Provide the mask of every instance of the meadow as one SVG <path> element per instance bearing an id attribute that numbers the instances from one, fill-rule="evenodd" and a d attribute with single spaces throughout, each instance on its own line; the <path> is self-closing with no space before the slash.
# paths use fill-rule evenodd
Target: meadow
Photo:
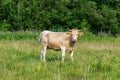
<path id="1" fill-rule="evenodd" d="M 69 53 L 66 53 L 65 59 L 65 63 L 61 62 L 61 52 L 59 51 L 48 50 L 46 56 L 47 62 L 41 62 L 40 59 L 40 48 L 41 48 L 40 44 L 38 40 L 39 36 L 39 34 L 35 32 L 0 32 L 0 80 L 120 80 L 120 37 L 113 37 L 106 35 L 101 35 L 97 36 L 90 33 L 86 33 L 81 37 L 79 39 L 75 46 L 74 55 L 74 60 L 73 62 L 71 61 Z"/>

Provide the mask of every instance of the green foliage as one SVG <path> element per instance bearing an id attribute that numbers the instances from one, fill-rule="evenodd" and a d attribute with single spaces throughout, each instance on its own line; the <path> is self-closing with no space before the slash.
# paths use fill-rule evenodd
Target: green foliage
<path id="1" fill-rule="evenodd" d="M 98 0 L 41 0 L 32 0 L 28 1 L 24 0 L 1 0 L 0 3 L 0 30 L 6 31 L 7 30 L 13 31 L 20 30 L 43 30 L 48 29 L 46 30 L 60 31 L 64 31 L 68 29 L 69 28 L 76 28 L 86 30 L 95 33 L 99 33 L 99 32 L 103 33 L 114 34 L 119 34 L 120 32 L 120 9 L 120 4 L 119 6 L 120 1 L 118 0 L 111 1 L 107 0 L 102 1 Z M 4 21 L 5 19 L 5 23 Z"/>
<path id="2" fill-rule="evenodd" d="M 10 27 L 10 24 L 5 21 L 7 20 L 4 20 L 0 22 L 0 30 L 4 31 L 8 31 Z"/>

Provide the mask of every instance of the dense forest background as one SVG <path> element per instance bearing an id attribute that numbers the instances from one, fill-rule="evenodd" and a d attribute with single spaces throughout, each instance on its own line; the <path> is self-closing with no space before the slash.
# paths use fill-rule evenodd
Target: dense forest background
<path id="1" fill-rule="evenodd" d="M 68 29 L 75 28 L 82 29 L 82 30 L 91 32 L 96 33 L 105 33 L 116 34 L 120 34 L 120 0 L 0 0 L 0 31 L 15 31 L 22 30 L 26 31 L 27 30 L 36 30 L 40 31 L 45 29 L 49 30 L 58 31 L 64 31 Z"/>

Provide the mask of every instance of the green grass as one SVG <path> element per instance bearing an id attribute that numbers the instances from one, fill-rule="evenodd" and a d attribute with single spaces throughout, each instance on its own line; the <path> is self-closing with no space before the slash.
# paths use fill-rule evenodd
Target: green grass
<path id="1" fill-rule="evenodd" d="M 119 80 L 120 78 L 120 69 L 119 71 L 120 65 L 120 37 L 115 37 L 117 38 L 106 36 L 94 36 L 96 35 L 86 36 L 89 34 L 85 34 L 85 36 L 81 37 L 78 42 L 75 46 L 74 55 L 74 60 L 75 61 L 71 62 L 69 54 L 67 52 L 66 54 L 64 63 L 61 62 L 61 52 L 59 51 L 48 50 L 46 56 L 47 62 L 40 62 L 40 57 L 39 59 L 40 53 L 40 45 L 37 40 L 37 37 L 39 37 L 37 33 L 33 34 L 19 33 L 20 34 L 17 36 L 10 39 L 5 38 L 5 35 L 4 36 L 4 37 L 0 39 L 0 80 Z M 20 38 L 19 35 L 23 35 L 23 38 Z M 18 34 L 14 33 L 13 32 L 14 36 Z M 8 33 L 4 33 L 4 34 L 8 35 Z M 1 36 L 3 36 L 3 33 L 0 35 Z M 27 34 L 25 35 L 22 34 Z M 11 36 L 10 34 L 9 37 Z M 15 38 L 18 37 L 17 39 Z"/>
<path id="2" fill-rule="evenodd" d="M 39 35 L 37 32 L 32 32 L 30 31 L 26 32 L 22 31 L 19 31 L 15 32 L 0 32 L 0 40 L 18 40 L 31 39 L 37 39 Z"/>

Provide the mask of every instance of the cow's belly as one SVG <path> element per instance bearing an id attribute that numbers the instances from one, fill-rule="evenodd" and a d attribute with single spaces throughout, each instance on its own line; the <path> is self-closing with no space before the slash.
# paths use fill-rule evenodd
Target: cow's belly
<path id="1" fill-rule="evenodd" d="M 54 42 L 50 43 L 47 45 L 48 50 L 49 49 L 60 50 L 61 49 L 59 44 L 58 44 Z"/>

